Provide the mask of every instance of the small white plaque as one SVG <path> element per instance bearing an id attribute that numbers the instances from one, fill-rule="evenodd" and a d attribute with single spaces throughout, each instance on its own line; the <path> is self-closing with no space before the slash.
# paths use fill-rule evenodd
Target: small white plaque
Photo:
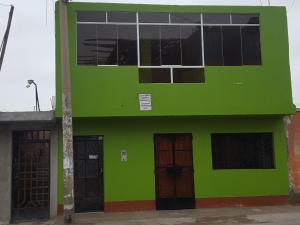
<path id="1" fill-rule="evenodd" d="M 121 159 L 122 162 L 127 162 L 128 157 L 127 156 L 127 150 L 121 150 L 121 155 L 120 153 Z"/>
<path id="2" fill-rule="evenodd" d="M 139 94 L 139 99 L 140 111 L 151 111 L 152 109 L 151 94 Z"/>
<path id="3" fill-rule="evenodd" d="M 89 159 L 98 159 L 98 155 L 89 155 Z"/>

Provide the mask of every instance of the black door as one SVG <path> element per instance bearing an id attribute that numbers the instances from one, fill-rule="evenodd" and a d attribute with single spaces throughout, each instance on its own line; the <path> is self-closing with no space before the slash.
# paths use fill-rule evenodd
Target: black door
<path id="1" fill-rule="evenodd" d="M 103 203 L 103 140 L 102 136 L 78 136 L 74 138 L 74 176 L 75 198 L 75 212 L 85 212 L 102 211 L 104 206 Z"/>
<path id="2" fill-rule="evenodd" d="M 49 218 L 49 173 L 50 165 L 49 161 L 50 147 L 50 131 L 13 131 L 13 151 L 12 174 L 12 214 L 11 218 L 12 222 L 39 219 L 45 219 Z"/>
<path id="3" fill-rule="evenodd" d="M 156 194 L 156 205 L 157 209 L 189 209 L 195 207 L 193 167 L 192 138 L 192 134 L 159 134 L 154 136 L 155 148 L 155 160 Z"/>

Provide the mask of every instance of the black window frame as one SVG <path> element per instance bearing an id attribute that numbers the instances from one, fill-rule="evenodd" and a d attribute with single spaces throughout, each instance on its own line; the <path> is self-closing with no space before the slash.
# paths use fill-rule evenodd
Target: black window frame
<path id="1" fill-rule="evenodd" d="M 229 133 L 220 132 L 218 133 L 211 133 L 210 137 L 211 139 L 211 146 L 212 166 L 213 170 L 246 170 L 265 169 L 267 170 L 276 169 L 275 147 L 274 140 L 274 132 L 255 132 Z M 266 157 L 269 157 L 267 162 L 259 160 L 255 162 L 252 162 L 245 158 L 245 151 L 249 151 L 253 158 L 259 159 L 260 157 L 264 157 L 259 154 L 265 154 Z M 257 143 L 262 140 L 266 141 L 259 147 L 263 149 L 253 149 L 258 148 Z M 228 147 L 228 142 L 233 142 L 229 149 Z M 241 142 L 243 146 L 243 149 L 241 149 Z M 249 143 L 253 144 L 253 146 L 249 146 Z M 265 147 L 266 144 L 270 144 L 269 146 Z M 258 155 L 254 155 L 252 154 L 257 153 Z M 266 151 L 270 151 L 267 154 Z M 239 161 L 233 161 L 234 159 Z M 239 155 L 235 154 L 238 152 Z M 224 154 L 229 153 L 226 155 Z M 225 157 L 222 159 L 220 158 Z"/>

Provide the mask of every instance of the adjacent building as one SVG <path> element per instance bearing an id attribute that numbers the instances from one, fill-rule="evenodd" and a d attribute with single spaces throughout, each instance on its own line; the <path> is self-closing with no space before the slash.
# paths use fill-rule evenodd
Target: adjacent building
<path id="1" fill-rule="evenodd" d="M 289 164 L 290 192 L 290 202 L 295 204 L 300 203 L 300 109 L 298 108 L 297 107 L 296 114 L 291 117 L 288 121 L 288 146 L 289 150 L 288 159 Z"/>
<path id="2" fill-rule="evenodd" d="M 0 112 L 0 207 L 0 224 L 6 224 L 13 222 L 36 219 L 43 219 L 55 216 L 57 215 L 57 188 L 58 140 L 57 125 L 55 120 L 54 111 L 47 111 L 45 112 Z"/>

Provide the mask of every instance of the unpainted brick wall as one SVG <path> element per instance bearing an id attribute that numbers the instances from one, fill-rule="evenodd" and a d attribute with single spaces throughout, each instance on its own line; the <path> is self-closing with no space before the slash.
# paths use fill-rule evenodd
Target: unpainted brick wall
<path id="1" fill-rule="evenodd" d="M 300 200 L 300 111 L 297 111 L 297 113 L 291 117 L 291 119 L 288 128 L 288 142 L 289 152 L 288 156 L 289 158 L 290 188 L 293 193 L 297 195 L 299 195 L 299 202 Z"/>

